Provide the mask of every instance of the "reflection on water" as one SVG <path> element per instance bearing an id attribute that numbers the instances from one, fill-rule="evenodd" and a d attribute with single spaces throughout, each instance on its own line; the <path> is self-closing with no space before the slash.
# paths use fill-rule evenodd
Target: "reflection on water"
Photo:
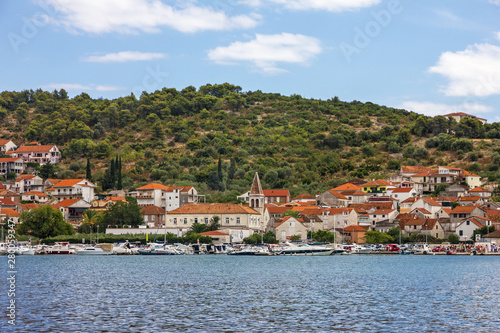
<path id="1" fill-rule="evenodd" d="M 260 331 L 275 332 L 328 332 L 335 331 L 358 332 L 394 332 L 403 331 L 434 332 L 496 332 L 500 326 L 500 257 L 440 256 L 343 256 L 321 257 L 245 257 L 223 256 L 115 256 L 93 257 L 65 256 L 18 256 L 17 331 L 22 332 L 238 332 Z M 4 315 L 0 326 L 2 331 L 9 331 Z M 6 292 L 1 292 L 2 305 L 6 304 Z M 6 269 L 2 269 L 1 280 L 5 279 Z"/>

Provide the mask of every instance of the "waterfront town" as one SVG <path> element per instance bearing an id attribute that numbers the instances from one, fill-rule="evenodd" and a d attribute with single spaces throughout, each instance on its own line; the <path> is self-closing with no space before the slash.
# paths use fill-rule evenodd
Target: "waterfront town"
<path id="1" fill-rule="evenodd" d="M 271 231 L 279 242 L 285 242 L 291 239 L 306 239 L 308 231 L 324 230 L 335 234 L 336 238 L 345 243 L 366 244 L 365 233 L 369 231 L 387 232 L 398 227 L 402 236 L 420 235 L 435 239 L 447 239 L 454 233 L 460 242 L 480 242 L 484 248 L 490 250 L 498 245 L 500 221 L 500 203 L 492 200 L 493 186 L 483 184 L 480 176 L 462 169 L 444 166 L 432 169 L 420 166 L 401 166 L 399 171 L 387 179 L 367 180 L 355 179 L 324 192 L 306 193 L 292 197 L 288 189 L 263 189 L 257 172 L 248 191 L 238 197 L 240 203 L 206 203 L 205 196 L 197 191 L 194 186 L 169 186 L 158 183 L 151 183 L 137 188 L 133 191 L 113 191 L 105 196 L 97 196 L 95 192 L 96 184 L 86 179 L 44 179 L 31 169 L 27 167 L 28 163 L 58 163 L 62 157 L 57 145 L 41 145 L 37 143 L 18 147 L 11 140 L 0 140 L 0 152 L 11 157 L 0 158 L 0 175 L 17 174 L 14 180 L 0 182 L 0 220 L 11 220 L 18 225 L 22 213 L 44 205 L 50 205 L 61 212 L 65 220 L 76 229 L 81 225 L 86 210 L 105 211 L 116 202 L 125 201 L 127 197 L 135 197 L 143 215 L 144 224 L 137 227 L 107 228 L 106 234 L 171 234 L 181 236 L 187 233 L 194 224 L 208 224 L 214 216 L 218 216 L 219 230 L 203 232 L 202 236 L 210 236 L 215 243 L 241 243 L 246 237 Z M 475 230 L 489 226 L 487 234 L 474 238 Z"/>

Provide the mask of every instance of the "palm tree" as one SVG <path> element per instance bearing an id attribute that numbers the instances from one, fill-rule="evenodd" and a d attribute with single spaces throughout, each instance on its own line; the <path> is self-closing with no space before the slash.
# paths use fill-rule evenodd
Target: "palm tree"
<path id="1" fill-rule="evenodd" d="M 86 226 L 87 226 L 93 230 L 95 226 L 99 224 L 101 217 L 101 213 L 95 210 L 88 209 L 84 211 L 83 216 L 82 226 L 85 226 L 83 230 L 87 229 Z"/>

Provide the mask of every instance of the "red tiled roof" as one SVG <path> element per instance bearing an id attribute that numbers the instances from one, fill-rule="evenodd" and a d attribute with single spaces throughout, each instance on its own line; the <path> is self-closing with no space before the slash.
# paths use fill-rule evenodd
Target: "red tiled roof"
<path id="1" fill-rule="evenodd" d="M 348 200 L 347 197 L 346 197 L 342 194 L 336 191 L 331 190 L 327 191 L 337 198 L 343 200 Z"/>
<path id="2" fill-rule="evenodd" d="M 53 186 L 54 187 L 60 187 L 73 186 L 86 179 L 64 179 L 66 180 L 62 180 Z"/>
<path id="3" fill-rule="evenodd" d="M 362 185 L 363 187 L 368 186 L 389 186 L 392 184 L 384 180 L 373 180 L 375 181 L 368 182 Z"/>
<path id="4" fill-rule="evenodd" d="M 34 175 L 29 175 L 25 174 L 27 175 L 20 175 L 20 176 L 16 178 L 16 182 L 17 182 L 28 179 L 32 179 L 38 176 Z"/>
<path id="5" fill-rule="evenodd" d="M 48 152 L 56 145 L 37 145 L 33 146 L 22 146 L 18 147 L 15 153 L 20 153 L 39 152 Z"/>
<path id="6" fill-rule="evenodd" d="M 464 196 L 460 197 L 459 201 L 472 202 L 474 202 L 479 200 L 482 198 L 479 196 Z"/>
<path id="7" fill-rule="evenodd" d="M 169 188 L 170 187 L 161 184 L 155 183 L 151 183 L 144 186 L 137 188 L 137 190 L 151 190 L 155 189 L 168 190 Z"/>
<path id="8" fill-rule="evenodd" d="M 315 199 L 317 198 L 313 195 L 309 194 L 301 194 L 293 198 L 293 200 L 306 199 Z"/>
<path id="9" fill-rule="evenodd" d="M 350 183 L 346 183 L 342 185 L 341 185 L 330 190 L 331 191 L 351 191 L 349 190 L 357 191 L 361 191 L 362 188 L 359 186 Z"/>
<path id="10" fill-rule="evenodd" d="M 418 218 L 416 219 L 410 219 L 405 221 L 404 224 L 405 226 L 409 226 L 422 225 L 425 223 L 426 223 L 427 219 L 423 218 Z"/>
<path id="11" fill-rule="evenodd" d="M 206 232 L 201 233 L 202 236 L 227 236 L 230 234 L 218 231 L 208 231 Z"/>
<path id="12" fill-rule="evenodd" d="M 419 173 L 424 172 L 430 170 L 429 168 L 422 166 L 401 166 L 401 169 L 403 173 Z"/>
<path id="13" fill-rule="evenodd" d="M 470 190 L 469 192 L 487 192 L 491 193 L 492 192 L 487 189 L 482 187 L 477 187 L 475 188 Z"/>
<path id="14" fill-rule="evenodd" d="M 427 210 L 423 208 L 416 208 L 412 211 L 417 211 L 417 210 L 424 214 L 430 214 L 432 213 Z"/>
<path id="15" fill-rule="evenodd" d="M 24 211 L 31 210 L 39 207 L 40 205 L 36 203 L 28 203 L 26 204 L 21 204 L 21 206 L 23 210 Z"/>
<path id="16" fill-rule="evenodd" d="M 41 197 L 47 197 L 47 194 L 43 192 L 39 191 L 28 191 L 30 192 L 26 192 L 21 195 L 35 195 Z"/>
<path id="17" fill-rule="evenodd" d="M 451 213 L 455 214 L 460 213 L 470 213 L 479 207 L 473 206 L 458 206 L 454 208 Z"/>
<path id="18" fill-rule="evenodd" d="M 352 225 L 342 229 L 346 232 L 364 232 L 368 230 L 368 227 L 357 225 Z"/>
<path id="19" fill-rule="evenodd" d="M 0 162 L 14 162 L 19 160 L 23 158 L 20 157 L 18 158 L 0 158 Z"/>
<path id="20" fill-rule="evenodd" d="M 162 208 L 154 205 L 147 205 L 145 206 L 141 206 L 141 213 L 142 211 L 145 215 L 149 215 L 156 214 L 154 215 L 161 214 L 165 214 L 166 210 Z"/>
<path id="21" fill-rule="evenodd" d="M 190 203 L 171 211 L 167 212 L 167 214 L 255 214 L 259 214 L 258 212 L 248 206 L 240 205 L 242 204 L 220 203 Z"/>
<path id="22" fill-rule="evenodd" d="M 431 198 L 427 197 L 422 197 L 421 199 L 426 202 L 432 206 L 442 206 L 442 205 L 438 203 Z"/>
<path id="23" fill-rule="evenodd" d="M 0 140 L 0 145 L 5 145 L 10 142 L 12 141 L 10 140 Z"/>
<path id="24" fill-rule="evenodd" d="M 288 197 L 290 194 L 289 190 L 282 190 L 280 189 L 276 190 L 270 189 L 272 190 L 263 190 L 263 192 L 264 196 L 269 197 Z"/>
<path id="25" fill-rule="evenodd" d="M 392 190 L 392 193 L 406 193 L 410 192 L 415 189 L 413 188 L 396 188 Z"/>
<path id="26" fill-rule="evenodd" d="M 0 212 L 0 214 L 4 215 L 5 216 L 14 217 L 18 217 L 21 215 L 18 212 L 13 209 L 7 208 L 2 208 Z"/>
<path id="27" fill-rule="evenodd" d="M 290 207 L 280 206 L 269 206 L 268 204 L 267 208 L 269 213 L 272 214 L 281 214 L 287 211 L 288 210 L 290 210 Z"/>
<path id="28" fill-rule="evenodd" d="M 8 198 L 0 198 L 0 206 L 9 206 L 16 205 L 16 204 L 12 199 Z"/>
<path id="29" fill-rule="evenodd" d="M 379 209 L 369 214 L 376 215 L 382 215 L 389 214 L 395 211 L 394 209 Z"/>
<path id="30" fill-rule="evenodd" d="M 81 200 L 83 200 L 78 198 L 76 199 L 65 199 L 53 205 L 54 208 L 64 207 L 64 208 L 68 207 Z"/>

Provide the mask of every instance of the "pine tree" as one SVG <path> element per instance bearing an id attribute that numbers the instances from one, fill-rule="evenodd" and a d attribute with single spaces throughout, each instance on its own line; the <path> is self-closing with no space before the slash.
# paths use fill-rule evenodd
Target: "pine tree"
<path id="1" fill-rule="evenodd" d="M 111 159 L 110 166 L 110 188 L 114 188 L 116 184 L 116 169 L 115 160 L 113 159 Z"/>
<path id="2" fill-rule="evenodd" d="M 90 163 L 90 159 L 88 158 L 87 157 L 86 173 L 86 179 L 90 181 L 92 181 L 91 168 Z"/>
<path id="3" fill-rule="evenodd" d="M 219 186 L 218 185 L 220 191 L 224 190 L 223 176 L 222 169 L 222 164 L 221 157 L 219 157 L 218 164 L 218 168 L 217 175 Z"/>
<path id="4" fill-rule="evenodd" d="M 228 170 L 228 179 L 230 180 L 234 179 L 234 177 L 236 170 L 236 161 L 233 159 L 231 159 L 230 162 L 230 166 Z"/>

